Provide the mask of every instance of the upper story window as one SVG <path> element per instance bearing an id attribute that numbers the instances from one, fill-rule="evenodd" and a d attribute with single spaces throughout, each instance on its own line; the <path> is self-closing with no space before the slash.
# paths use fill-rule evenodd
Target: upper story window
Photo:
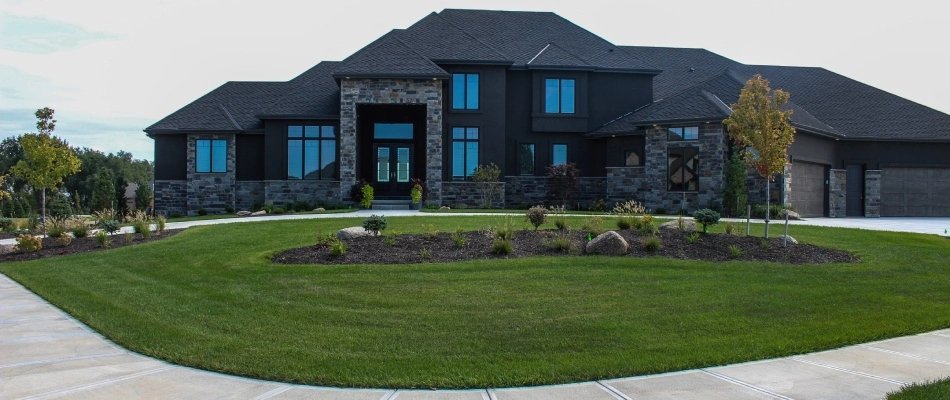
<path id="1" fill-rule="evenodd" d="M 470 177 L 475 171 L 478 165 L 479 137 L 479 128 L 475 127 L 453 127 L 452 156 L 452 174 L 453 178 L 463 178 Z"/>
<path id="2" fill-rule="evenodd" d="M 552 164 L 555 165 L 567 164 L 567 144 L 554 144 L 552 147 Z"/>
<path id="3" fill-rule="evenodd" d="M 201 173 L 222 173 L 227 172 L 227 140 L 221 139 L 196 139 L 196 172 Z"/>
<path id="4" fill-rule="evenodd" d="M 671 141 L 698 140 L 698 127 L 669 127 L 668 130 L 668 140 Z"/>
<path id="5" fill-rule="evenodd" d="M 479 108 L 479 74 L 453 74 L 452 79 L 452 91 L 453 93 L 452 108 L 459 110 L 463 109 L 474 110 Z"/>
<path id="6" fill-rule="evenodd" d="M 288 134 L 287 179 L 303 179 L 330 180 L 334 179 L 337 161 L 335 127 L 331 126 L 288 126 Z"/>
<path id="7" fill-rule="evenodd" d="M 575 79 L 545 79 L 545 113 L 554 113 L 573 114 L 575 111 Z"/>

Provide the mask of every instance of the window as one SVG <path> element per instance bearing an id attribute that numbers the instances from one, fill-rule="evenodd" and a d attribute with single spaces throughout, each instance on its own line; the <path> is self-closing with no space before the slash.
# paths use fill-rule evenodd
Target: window
<path id="1" fill-rule="evenodd" d="M 669 127 L 668 130 L 668 141 L 698 140 L 698 127 Z"/>
<path id="2" fill-rule="evenodd" d="M 453 178 L 465 178 L 471 176 L 474 172 L 478 165 L 478 150 L 479 128 L 475 127 L 453 127 L 452 150 L 452 174 Z"/>
<path id="3" fill-rule="evenodd" d="M 552 164 L 555 165 L 567 164 L 567 144 L 554 144 L 552 147 Z"/>
<path id="4" fill-rule="evenodd" d="M 625 150 L 624 155 L 624 166 L 641 166 L 641 159 L 639 151 L 633 150 Z"/>
<path id="5" fill-rule="evenodd" d="M 669 178 L 668 191 L 698 191 L 699 176 L 698 173 L 699 149 L 695 147 L 685 147 L 681 148 L 672 148 L 668 150 L 668 170 Z"/>
<path id="6" fill-rule="evenodd" d="M 413 139 L 413 124 L 409 123 L 374 123 L 374 139 L 392 139 L 409 140 Z"/>
<path id="7" fill-rule="evenodd" d="M 452 109 L 466 109 L 473 110 L 479 108 L 479 74 L 453 74 L 452 90 L 453 94 Z"/>
<path id="8" fill-rule="evenodd" d="M 288 179 L 300 179 L 331 180 L 335 178 L 336 162 L 336 145 L 335 128 L 331 126 L 288 126 L 288 154 L 287 163 Z"/>
<path id="9" fill-rule="evenodd" d="M 575 79 L 545 79 L 545 113 L 560 113 L 571 114 L 575 112 Z"/>
<path id="10" fill-rule="evenodd" d="M 198 139 L 196 142 L 196 172 L 201 173 L 222 173 L 227 172 L 227 140 L 221 139 L 210 140 L 208 139 Z"/>
<path id="11" fill-rule="evenodd" d="M 518 156 L 518 169 L 520 175 L 535 175 L 535 144 L 523 143 L 518 145 L 517 158 Z"/>

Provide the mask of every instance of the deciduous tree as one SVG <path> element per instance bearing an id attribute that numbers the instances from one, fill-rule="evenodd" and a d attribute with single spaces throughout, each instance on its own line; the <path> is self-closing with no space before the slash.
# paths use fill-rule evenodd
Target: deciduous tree
<path id="1" fill-rule="evenodd" d="M 732 105 L 732 114 L 723 122 L 727 128 L 730 136 L 739 147 L 749 147 L 753 151 L 746 151 L 746 161 L 764 178 L 770 182 L 774 180 L 775 175 L 783 172 L 787 162 L 787 150 L 794 140 L 794 130 L 789 121 L 792 110 L 781 111 L 781 107 L 788 102 L 790 94 L 782 90 L 771 91 L 768 81 L 758 74 L 749 79 L 740 94 L 738 102 Z M 770 193 L 766 193 L 766 210 L 769 208 Z M 766 216 L 766 237 L 768 237 L 768 216 Z"/>

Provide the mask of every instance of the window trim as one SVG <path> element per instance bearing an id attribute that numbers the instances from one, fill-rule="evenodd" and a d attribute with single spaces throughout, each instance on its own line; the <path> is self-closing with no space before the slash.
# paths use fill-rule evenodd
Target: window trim
<path id="1" fill-rule="evenodd" d="M 285 131 L 286 135 L 285 145 L 284 147 L 286 156 L 284 166 L 285 179 L 296 181 L 333 181 L 338 180 L 340 151 L 339 144 L 338 127 L 335 125 L 308 125 L 302 124 L 300 125 L 288 125 Z M 334 147 L 333 152 L 334 158 L 331 162 L 335 163 L 331 176 L 327 178 L 322 176 L 322 168 L 318 168 L 319 173 L 316 178 L 307 178 L 306 170 L 307 160 L 307 142 L 317 142 L 316 150 L 317 164 L 318 166 L 322 165 L 322 159 L 324 155 L 324 142 L 332 142 Z M 291 141 L 300 141 L 300 178 L 292 177 L 289 170 L 291 157 L 289 146 Z M 300 128 L 301 136 L 290 136 L 289 131 L 295 127 Z M 307 136 L 307 128 L 315 128 L 319 133 L 315 136 Z M 332 128 L 329 138 L 324 136 L 324 128 Z"/>
<path id="2" fill-rule="evenodd" d="M 700 172 L 700 161 L 701 149 L 697 146 L 682 146 L 678 147 L 671 147 L 667 148 L 667 160 L 666 164 L 667 172 L 667 192 L 684 193 L 694 193 L 699 192 Z M 685 153 L 687 149 L 693 149 L 696 153 L 696 166 L 694 171 L 696 183 L 696 190 L 685 189 L 689 187 L 685 183 L 685 176 L 686 170 L 684 161 L 684 167 L 680 169 L 682 175 L 681 178 L 684 184 L 685 188 L 681 190 L 674 190 L 671 188 L 673 175 L 670 169 L 671 152 L 677 152 L 685 158 Z"/>
<path id="3" fill-rule="evenodd" d="M 208 138 L 204 139 L 200 138 L 195 138 L 195 173 L 227 173 L 227 157 L 228 149 L 227 139 L 212 139 Z M 215 163 L 214 150 L 216 141 L 217 143 L 224 142 L 225 153 L 224 154 L 225 159 L 224 166 L 224 170 L 215 170 Z M 208 163 L 209 169 L 205 171 L 200 170 L 199 153 L 199 143 L 204 141 L 208 142 Z"/>
<path id="4" fill-rule="evenodd" d="M 543 78 L 543 94 L 542 92 L 543 103 L 542 107 L 545 114 L 562 115 L 573 115 L 577 113 L 577 79 L 573 78 L 549 78 Z M 562 96 L 564 88 L 562 83 L 565 81 L 570 81 L 573 83 L 572 90 L 572 110 L 568 112 L 563 111 L 563 100 Z M 549 111 L 547 102 L 548 96 L 548 81 L 557 81 L 557 89 L 556 93 L 557 99 L 556 103 L 557 107 L 556 111 Z"/>
<path id="5" fill-rule="evenodd" d="M 470 171 L 466 168 L 469 154 L 468 143 L 476 143 L 476 163 L 475 168 L 477 168 L 481 159 L 481 148 L 480 144 L 481 138 L 480 126 L 453 126 L 451 130 L 451 141 L 452 145 L 450 169 L 449 174 L 452 180 L 469 180 L 474 172 L 474 170 Z M 462 151 L 463 175 L 455 175 L 455 143 L 463 143 Z M 463 129 L 463 139 L 455 139 L 455 129 Z M 469 129 L 474 129 L 477 139 L 468 139 Z"/>
<path id="6" fill-rule="evenodd" d="M 480 93 L 481 81 L 480 73 L 470 72 L 461 72 L 457 73 L 452 73 L 452 100 L 451 111 L 480 111 L 481 99 Z M 462 86 L 463 90 L 462 95 L 463 104 L 459 107 L 456 103 L 456 84 L 455 80 L 457 76 L 462 76 Z M 475 76 L 477 80 L 474 85 L 476 98 L 474 107 L 470 107 L 469 100 L 470 89 L 468 80 L 470 76 Z"/>
<path id="7" fill-rule="evenodd" d="M 519 176 L 536 176 L 538 170 L 537 165 L 537 148 L 536 143 L 530 142 L 517 142 L 516 155 L 517 172 Z M 532 168 L 534 170 L 530 173 L 525 173 L 522 169 L 522 165 L 520 157 L 521 153 L 520 151 L 522 146 L 531 146 Z"/>
<path id="8" fill-rule="evenodd" d="M 690 142 L 699 140 L 699 126 L 670 126 L 666 128 L 667 136 L 667 141 L 672 142 Z M 687 128 L 695 128 L 696 132 L 696 136 L 693 138 L 687 138 L 685 134 Z M 674 129 L 681 129 L 680 139 L 671 138 L 672 133 L 670 131 Z"/>

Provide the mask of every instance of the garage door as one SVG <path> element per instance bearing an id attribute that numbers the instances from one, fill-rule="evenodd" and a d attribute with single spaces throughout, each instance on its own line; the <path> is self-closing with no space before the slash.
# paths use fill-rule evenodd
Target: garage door
<path id="1" fill-rule="evenodd" d="M 791 167 L 792 174 L 790 200 L 793 207 L 802 217 L 819 217 L 824 216 L 825 192 L 825 165 L 796 162 Z"/>
<path id="2" fill-rule="evenodd" d="M 882 216 L 950 216 L 950 168 L 883 168 L 881 178 Z"/>

